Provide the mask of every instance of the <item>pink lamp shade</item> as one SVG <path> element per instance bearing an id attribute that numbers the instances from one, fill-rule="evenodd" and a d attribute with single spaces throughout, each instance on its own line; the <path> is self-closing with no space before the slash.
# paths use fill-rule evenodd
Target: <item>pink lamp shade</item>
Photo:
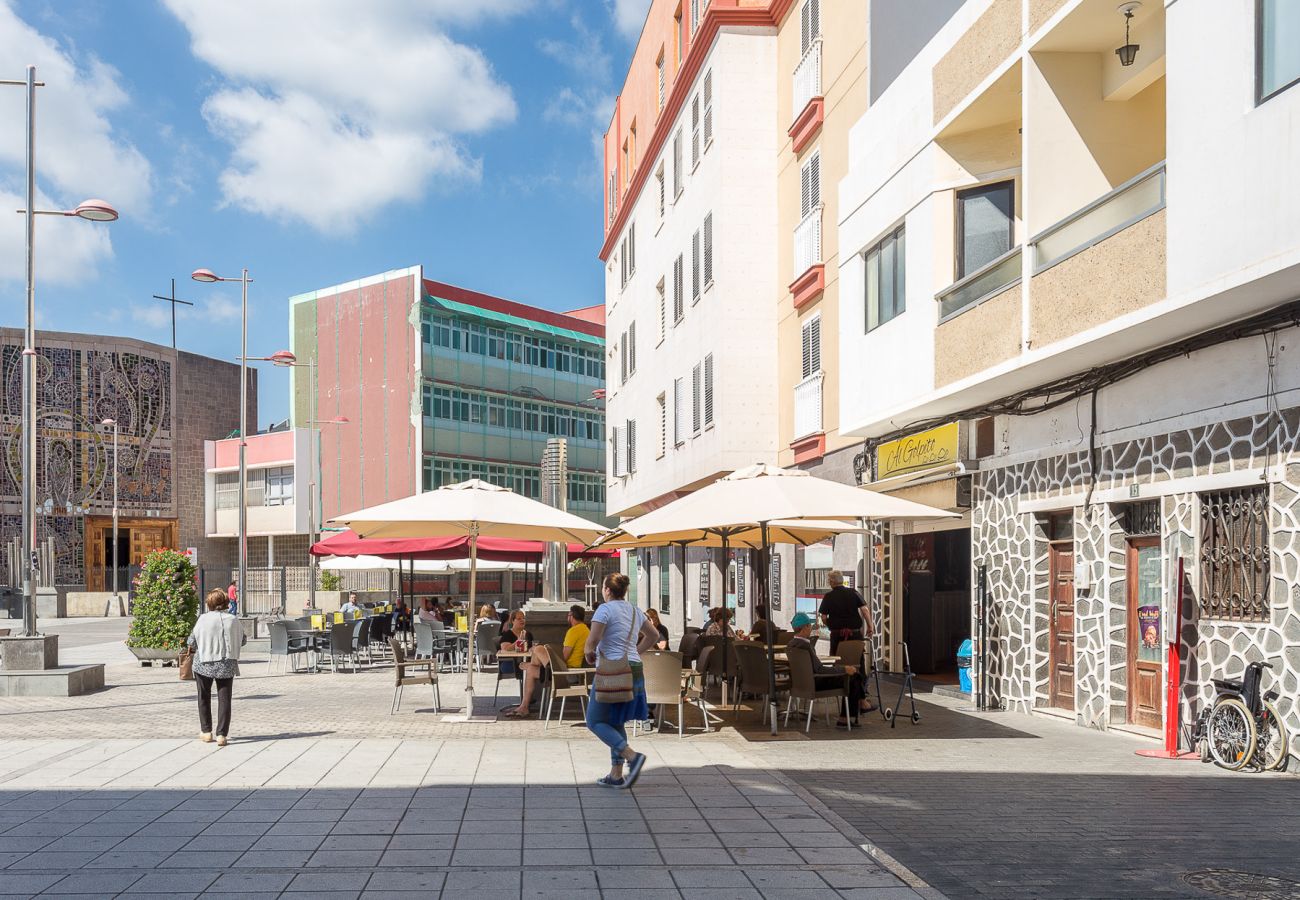
<path id="1" fill-rule="evenodd" d="M 296 356 L 290 350 L 281 350 L 272 354 L 268 359 L 278 366 L 293 366 L 296 362 Z"/>
<path id="2" fill-rule="evenodd" d="M 192 272 L 191 278 L 197 282 L 206 283 L 214 283 L 222 280 L 209 269 L 200 268 Z"/>
<path id="3" fill-rule="evenodd" d="M 93 198 L 82 201 L 73 211 L 73 215 L 90 221 L 105 222 L 116 221 L 119 217 L 118 212 L 110 205 L 102 199 Z"/>

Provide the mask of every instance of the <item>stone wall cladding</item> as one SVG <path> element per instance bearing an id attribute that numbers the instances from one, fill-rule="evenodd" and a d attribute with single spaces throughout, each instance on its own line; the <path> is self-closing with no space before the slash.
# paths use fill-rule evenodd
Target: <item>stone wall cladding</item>
<path id="1" fill-rule="evenodd" d="M 1021 0 L 994 0 L 991 4 L 935 66 L 932 73 L 934 118 L 936 124 L 946 116 L 989 75 L 1016 50 L 1021 40 Z"/>
<path id="2" fill-rule="evenodd" d="M 1300 409 L 1291 408 L 1098 447 L 1096 490 L 1268 467 L 1270 484 L 1271 581 L 1268 622 L 1241 622 L 1198 618 L 1199 496 L 1193 493 L 1172 493 L 1161 497 L 1162 549 L 1166 559 L 1182 554 L 1187 572 L 1182 586 L 1184 678 L 1181 718 L 1186 725 L 1213 696 L 1211 678 L 1239 678 L 1248 662 L 1262 658 L 1276 667 L 1265 676 L 1265 687 L 1279 690 L 1284 700 L 1280 707 L 1292 732 L 1300 732 L 1300 704 L 1293 702 L 1300 690 L 1300 453 L 1291 462 L 1277 449 L 1300 447 Z M 990 624 L 990 689 L 1004 706 L 1022 711 L 1048 705 L 1047 682 L 1042 676 L 1046 620 L 1041 608 L 1046 567 L 1036 561 L 1034 515 L 1018 512 L 1018 502 L 1086 492 L 1090 481 L 1087 453 L 1075 452 L 975 472 L 973 497 L 972 562 L 985 564 L 995 617 Z M 1075 510 L 1075 556 L 1088 570 L 1091 586 L 1076 591 L 1076 716 L 1082 724 L 1103 729 L 1124 723 L 1127 716 L 1127 643 L 1125 537 L 1120 517 L 1122 504 L 1095 503 Z"/>

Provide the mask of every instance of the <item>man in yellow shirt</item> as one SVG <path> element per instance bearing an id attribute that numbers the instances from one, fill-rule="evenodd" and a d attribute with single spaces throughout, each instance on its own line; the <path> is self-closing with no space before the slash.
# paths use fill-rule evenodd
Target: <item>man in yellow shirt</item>
<path id="1" fill-rule="evenodd" d="M 551 663 L 546 645 L 538 644 L 533 647 L 531 660 L 523 664 L 524 680 L 520 703 L 503 711 L 506 718 L 530 718 L 530 702 L 536 686 L 540 682 L 541 669 Z M 563 653 L 569 668 L 583 667 L 585 647 L 590 630 L 585 622 L 586 608 L 576 604 L 571 607 L 567 617 L 569 627 L 563 639 Z"/>

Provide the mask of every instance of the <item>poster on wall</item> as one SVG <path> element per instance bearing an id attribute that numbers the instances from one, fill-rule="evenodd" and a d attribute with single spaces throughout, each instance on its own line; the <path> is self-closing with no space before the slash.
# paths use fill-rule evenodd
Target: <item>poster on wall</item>
<path id="1" fill-rule="evenodd" d="M 769 582 L 770 614 L 782 610 L 781 599 L 781 555 L 773 553 L 771 557 L 770 564 Z"/>
<path id="2" fill-rule="evenodd" d="M 1141 661 L 1159 662 L 1161 658 L 1161 644 L 1162 640 L 1161 625 L 1161 609 L 1159 605 L 1147 605 L 1138 607 L 1137 612 L 1139 646 L 1138 657 Z"/>

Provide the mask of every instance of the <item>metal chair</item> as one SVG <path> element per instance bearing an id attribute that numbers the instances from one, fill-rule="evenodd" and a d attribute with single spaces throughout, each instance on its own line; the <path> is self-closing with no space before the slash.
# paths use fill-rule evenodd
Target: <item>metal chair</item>
<path id="1" fill-rule="evenodd" d="M 811 654 L 803 647 L 787 648 L 787 657 L 790 669 L 790 689 L 784 723 L 788 724 L 789 715 L 795 700 L 807 703 L 808 709 L 805 733 L 809 733 L 815 702 L 826 699 L 834 700 L 838 707 L 842 698 L 846 719 L 850 724 L 853 717 L 849 708 L 849 692 L 841 677 L 837 686 L 832 688 L 818 687 L 817 680 L 813 671 Z"/>
<path id="2" fill-rule="evenodd" d="M 394 656 L 395 690 L 390 715 L 395 714 L 400 706 L 402 691 L 405 686 L 428 684 L 432 686 L 435 704 L 435 712 L 440 711 L 440 695 L 438 677 L 434 660 L 407 661 L 401 642 L 395 638 L 389 638 L 389 645 Z M 418 674 L 407 674 L 408 669 L 415 670 Z"/>
<path id="3" fill-rule="evenodd" d="M 740 643 L 735 648 L 738 666 L 738 675 L 732 711 L 737 713 L 741 696 L 746 693 L 763 698 L 763 721 L 765 722 L 771 704 L 779 701 L 771 696 L 771 688 L 768 677 L 767 645 L 757 643 Z M 789 688 L 789 676 L 777 673 L 776 682 L 777 696 Z"/>
<path id="4" fill-rule="evenodd" d="M 589 688 L 586 672 L 570 673 L 562 649 L 550 644 L 548 648 L 551 665 L 552 684 L 547 704 L 544 730 L 549 727 L 552 708 L 557 697 L 561 700 L 557 725 L 562 724 L 566 700 L 570 697 L 578 697 L 585 717 Z"/>

